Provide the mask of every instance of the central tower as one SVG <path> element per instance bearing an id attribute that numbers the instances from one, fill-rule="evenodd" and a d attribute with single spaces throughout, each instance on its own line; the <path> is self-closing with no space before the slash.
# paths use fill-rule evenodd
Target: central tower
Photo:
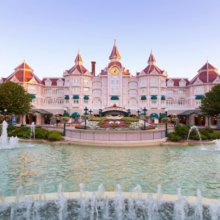
<path id="1" fill-rule="evenodd" d="M 117 106 L 121 106 L 123 102 L 122 101 L 122 96 L 123 98 L 122 91 L 122 77 L 123 69 L 122 65 L 120 61 L 121 60 L 121 56 L 118 49 L 116 43 L 116 39 L 114 42 L 114 45 L 111 53 L 109 57 L 109 62 L 107 70 L 108 76 L 108 106 L 117 105 Z"/>

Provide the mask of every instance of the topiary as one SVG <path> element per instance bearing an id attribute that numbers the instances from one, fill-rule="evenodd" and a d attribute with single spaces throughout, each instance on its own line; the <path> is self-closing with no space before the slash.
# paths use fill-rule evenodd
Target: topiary
<path id="1" fill-rule="evenodd" d="M 176 133 L 174 131 L 172 134 L 171 132 L 168 136 L 168 140 L 173 142 L 177 142 L 181 141 L 182 138 Z"/>
<path id="2" fill-rule="evenodd" d="M 48 131 L 48 134 L 47 139 L 50 141 L 59 141 L 63 139 L 61 132 L 57 131 Z"/>

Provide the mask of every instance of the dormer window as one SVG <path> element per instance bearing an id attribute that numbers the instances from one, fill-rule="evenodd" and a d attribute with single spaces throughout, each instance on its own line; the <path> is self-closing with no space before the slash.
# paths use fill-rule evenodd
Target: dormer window
<path id="1" fill-rule="evenodd" d="M 169 87 L 173 87 L 174 85 L 174 84 L 173 80 L 169 80 L 167 83 L 168 88 Z"/>
<path id="2" fill-rule="evenodd" d="M 186 81 L 182 79 L 181 79 L 179 83 L 180 88 L 181 87 L 185 87 L 186 85 Z"/>
<path id="3" fill-rule="evenodd" d="M 45 82 L 46 87 L 47 86 L 51 86 L 52 84 L 51 80 L 47 79 Z"/>
<path id="4" fill-rule="evenodd" d="M 58 81 L 57 79 L 57 86 L 63 86 L 63 80 L 59 79 Z"/>

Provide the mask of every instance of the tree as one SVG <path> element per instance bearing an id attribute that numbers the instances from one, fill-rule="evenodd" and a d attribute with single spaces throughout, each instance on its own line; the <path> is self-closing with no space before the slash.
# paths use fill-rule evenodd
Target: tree
<path id="1" fill-rule="evenodd" d="M 0 111 L 4 113 L 4 109 L 7 109 L 7 113 L 11 114 L 15 114 L 17 115 L 22 114 L 22 115 L 27 113 L 30 111 L 31 107 L 30 103 L 31 101 L 31 96 L 25 91 L 23 87 L 15 83 L 11 82 L 6 82 L 2 84 L 0 84 Z"/>
<path id="2" fill-rule="evenodd" d="M 201 104 L 200 108 L 203 113 L 207 115 L 211 115 L 220 114 L 220 84 L 216 85 L 210 90 L 210 91 L 206 93 L 204 98 L 201 102 Z"/>

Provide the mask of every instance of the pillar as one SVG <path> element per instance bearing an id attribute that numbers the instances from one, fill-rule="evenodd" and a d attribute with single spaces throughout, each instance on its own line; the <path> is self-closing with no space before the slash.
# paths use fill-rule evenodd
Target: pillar
<path id="1" fill-rule="evenodd" d="M 36 114 L 36 125 L 41 125 L 42 123 L 42 118 L 41 114 L 37 113 Z"/>
<path id="2" fill-rule="evenodd" d="M 22 124 L 25 125 L 26 125 L 26 114 L 22 115 Z"/>

